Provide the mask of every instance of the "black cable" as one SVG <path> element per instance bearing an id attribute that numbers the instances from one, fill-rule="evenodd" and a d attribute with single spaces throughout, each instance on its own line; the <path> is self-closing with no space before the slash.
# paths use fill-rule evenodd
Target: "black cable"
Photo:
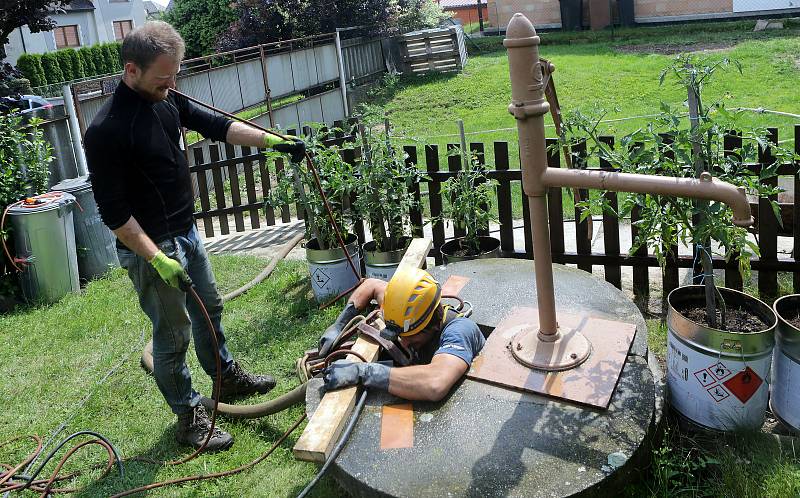
<path id="1" fill-rule="evenodd" d="M 24 479 L 28 481 L 23 487 L 15 491 L 23 491 L 30 487 L 35 480 L 47 464 L 66 443 L 75 438 L 84 435 L 90 435 L 105 442 L 113 451 L 119 469 L 120 477 L 124 479 L 124 470 L 121 458 L 115 446 L 104 436 L 95 432 L 86 430 L 77 432 L 69 436 L 60 442 L 47 456 L 40 464 L 36 471 L 31 476 L 24 476 Z"/>
<path id="2" fill-rule="evenodd" d="M 346 428 L 330 455 L 314 478 L 312 480 L 296 498 L 304 498 L 313 488 L 319 481 L 327 471 L 330 466 L 335 460 L 344 447 L 349 438 L 352 431 L 363 409 L 368 392 L 365 388 L 358 401 L 354 411 Z"/>

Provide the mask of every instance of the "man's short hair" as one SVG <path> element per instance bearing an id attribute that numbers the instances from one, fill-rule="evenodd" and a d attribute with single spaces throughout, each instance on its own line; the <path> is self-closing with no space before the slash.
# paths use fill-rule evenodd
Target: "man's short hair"
<path id="1" fill-rule="evenodd" d="M 126 34 L 120 50 L 120 55 L 123 63 L 132 62 L 143 69 L 147 69 L 159 55 L 166 54 L 179 62 L 183 59 L 185 48 L 184 41 L 179 33 L 169 24 L 163 21 L 150 21 Z"/>

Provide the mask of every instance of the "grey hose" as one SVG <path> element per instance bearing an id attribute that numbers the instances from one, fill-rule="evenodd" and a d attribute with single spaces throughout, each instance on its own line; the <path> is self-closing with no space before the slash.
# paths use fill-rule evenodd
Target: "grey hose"
<path id="1" fill-rule="evenodd" d="M 252 405 L 234 405 L 222 403 L 218 403 L 218 412 L 232 418 L 258 418 L 279 412 L 295 404 L 305 402 L 306 381 L 289 392 L 272 400 Z M 266 268 L 247 284 L 224 296 L 222 301 L 228 301 L 240 296 L 265 280 L 272 272 L 280 261 L 284 259 L 293 248 L 304 238 L 302 233 L 297 235 L 282 246 Z M 152 340 L 145 345 L 141 359 L 141 365 L 149 374 L 153 373 L 153 360 L 152 351 L 153 345 Z M 201 401 L 206 408 L 213 408 L 213 400 L 203 397 Z"/>

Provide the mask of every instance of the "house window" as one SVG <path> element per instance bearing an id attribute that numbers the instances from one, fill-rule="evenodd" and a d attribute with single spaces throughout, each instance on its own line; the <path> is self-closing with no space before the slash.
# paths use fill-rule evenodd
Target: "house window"
<path id="1" fill-rule="evenodd" d="M 124 20 L 122 21 L 114 21 L 113 24 L 116 41 L 121 41 L 133 28 L 133 24 L 131 20 Z"/>
<path id="2" fill-rule="evenodd" d="M 65 26 L 61 26 L 55 27 L 53 31 L 57 49 L 60 49 L 70 47 L 81 47 L 78 31 L 78 25 L 67 25 Z"/>

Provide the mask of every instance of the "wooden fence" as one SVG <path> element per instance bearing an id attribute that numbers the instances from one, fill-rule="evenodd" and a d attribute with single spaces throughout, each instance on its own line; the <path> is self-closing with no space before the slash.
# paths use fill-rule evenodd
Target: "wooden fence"
<path id="1" fill-rule="evenodd" d="M 212 145 L 210 157 L 204 158 L 201 149 L 194 151 L 193 173 L 212 172 L 197 178 L 212 178 L 211 187 L 201 180 L 198 185 L 201 209 L 194 214 L 203 222 L 206 236 L 215 236 L 213 218 L 217 218 L 221 234 L 232 231 L 228 219 L 232 217 L 236 231 L 243 231 L 247 216 L 253 229 L 261 226 L 262 216 L 267 225 L 290 221 L 290 207 L 282 206 L 277 212 L 264 206 L 264 193 L 269 192 L 276 176 L 285 166 L 281 159 L 269 164 L 259 152 L 227 146 L 229 159 L 219 160 L 218 148 Z M 606 280 L 621 289 L 621 268 L 632 267 L 634 292 L 639 295 L 648 295 L 650 286 L 648 269 L 660 266 L 655 256 L 644 247 L 631 254 L 620 252 L 620 220 L 606 212 L 602 216 L 604 252 L 593 252 L 588 234 L 588 221 L 581 222 L 577 208 L 574 219 L 563 219 L 562 188 L 550 188 L 548 196 L 552 258 L 555 263 L 573 264 L 590 273 L 594 265 L 603 266 Z M 767 200 L 761 200 L 757 209 L 760 256 L 751 261 L 753 270 L 758 271 L 758 288 L 761 296 L 776 296 L 778 292 L 777 272 L 792 272 L 794 292 L 800 292 L 800 264 L 795 258 L 800 249 L 800 215 L 800 195 L 794 195 L 793 204 L 784 207 L 784 217 L 789 224 L 781 228 Z M 496 196 L 502 257 L 533 259 L 533 254 L 527 198 L 515 184 L 521 184 L 521 172 L 516 163 L 512 169 L 507 142 L 493 142 L 494 166 L 486 175 L 497 181 Z M 440 184 L 456 174 L 461 167 L 461 157 L 447 154 L 436 145 L 404 146 L 408 162 L 426 171 L 427 192 L 419 183 L 411 187 L 422 208 L 410 214 L 414 236 L 422 236 L 424 207 L 433 219 L 442 213 L 443 203 Z M 662 276 L 664 295 L 679 285 L 678 268 L 693 268 L 696 259 L 691 256 L 682 255 L 669 258 Z M 447 239 L 464 235 L 463 230 L 449 229 L 441 221 L 432 224 L 433 248 L 430 255 L 441 263 L 440 247 Z M 736 262 L 714 257 L 713 264 L 715 269 L 725 269 L 725 286 L 742 290 L 743 284 Z M 524 245 L 516 247 L 514 238 L 513 195 L 520 195 L 524 228 Z M 777 175 L 794 177 L 794 193 L 800 192 L 800 163 L 780 165 Z M 791 258 L 778 258 L 778 234 L 793 236 L 793 252 Z M 565 226 L 568 222 L 575 224 L 575 251 L 565 251 Z M 561 167 L 562 159 L 553 146 L 555 139 L 548 139 L 548 166 Z M 757 163 L 749 164 L 749 168 L 757 173 L 762 165 L 772 163 L 769 150 L 761 150 Z M 471 143 L 469 147 L 483 162 L 487 146 L 482 143 Z M 725 150 L 733 150 L 739 146 L 742 138 L 732 135 L 726 138 Z M 635 223 L 639 218 L 638 210 L 634 208 L 629 229 L 634 240 L 637 234 Z M 605 196 L 616 212 L 620 194 L 608 191 Z M 364 242 L 365 228 L 362 220 L 354 228 L 360 242 Z M 794 128 L 795 150 L 800 154 L 800 124 Z M 357 148 L 346 152 L 345 160 L 354 162 L 360 153 Z M 339 134 L 332 143 L 354 140 L 352 136 Z M 770 129 L 772 144 L 778 141 L 778 129 Z M 613 146 L 614 137 L 604 137 L 605 142 Z M 599 169 L 611 170 L 610 165 L 600 163 Z M 230 191 L 231 205 L 227 205 L 226 190 Z M 777 177 L 765 181 L 776 186 Z M 449 144 L 448 151 L 456 148 L 457 144 Z M 216 207 L 210 206 L 213 197 Z"/>

